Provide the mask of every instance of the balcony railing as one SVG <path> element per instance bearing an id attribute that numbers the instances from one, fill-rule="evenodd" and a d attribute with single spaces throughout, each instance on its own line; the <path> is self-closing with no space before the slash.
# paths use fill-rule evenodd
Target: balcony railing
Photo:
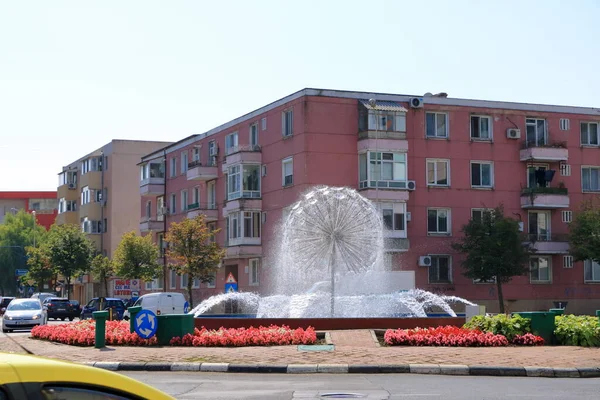
<path id="1" fill-rule="evenodd" d="M 537 141 L 533 140 L 527 140 L 523 142 L 522 141 L 522 145 L 521 149 L 525 149 L 534 147 L 547 148 L 556 148 L 567 149 L 567 142 L 565 141 L 556 141 L 545 143 L 541 143 Z"/>
<path id="2" fill-rule="evenodd" d="M 262 150 L 260 145 L 240 145 L 238 146 L 234 146 L 226 150 L 226 156 L 234 154 L 240 152 L 259 152 Z"/>
<path id="3" fill-rule="evenodd" d="M 188 163 L 188 169 L 191 169 L 197 167 L 215 167 L 217 166 L 216 159 L 212 159 L 204 162 L 199 161 L 201 160 L 196 160 Z"/>
<path id="4" fill-rule="evenodd" d="M 537 187 L 533 188 L 524 188 L 521 193 L 521 196 L 540 195 L 546 194 L 561 195 L 568 195 L 568 189 L 565 187 Z"/>
<path id="5" fill-rule="evenodd" d="M 201 203 L 197 202 L 195 203 L 187 204 L 186 211 L 199 210 L 214 210 L 218 207 L 216 207 L 216 203 Z"/>
<path id="6" fill-rule="evenodd" d="M 527 234 L 527 238 L 529 242 L 569 242 L 568 234 L 541 233 L 535 234 Z"/>

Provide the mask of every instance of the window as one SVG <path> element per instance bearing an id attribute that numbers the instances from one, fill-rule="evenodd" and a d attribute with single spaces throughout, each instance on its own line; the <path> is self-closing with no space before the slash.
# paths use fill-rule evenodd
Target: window
<path id="1" fill-rule="evenodd" d="M 447 118 L 448 118 L 446 113 L 426 112 L 426 136 L 429 138 L 447 138 L 448 136 Z"/>
<path id="2" fill-rule="evenodd" d="M 81 203 L 82 205 L 89 204 L 91 201 L 91 192 L 88 186 L 86 186 L 82 188 L 81 193 Z"/>
<path id="3" fill-rule="evenodd" d="M 72 185 L 76 185 L 77 181 L 77 172 L 75 171 L 66 171 L 59 174 L 59 182 L 58 186 L 67 185 L 65 184 Z"/>
<path id="4" fill-rule="evenodd" d="M 258 123 L 254 123 L 250 125 L 249 138 L 249 143 L 252 149 L 259 145 L 258 136 Z"/>
<path id="5" fill-rule="evenodd" d="M 216 222 L 208 222 L 207 225 L 209 232 L 213 233 L 211 236 L 210 238 L 210 242 L 214 243 L 216 240 L 214 232 L 217 228 Z"/>
<path id="6" fill-rule="evenodd" d="M 212 181 L 207 183 L 207 193 L 208 209 L 215 209 L 216 207 L 216 194 L 215 183 L 216 182 Z"/>
<path id="7" fill-rule="evenodd" d="M 162 221 L 163 219 L 164 214 L 166 214 L 166 210 L 164 206 L 165 200 L 163 196 L 159 196 L 161 197 L 157 197 L 156 201 L 157 207 L 157 220 Z"/>
<path id="8" fill-rule="evenodd" d="M 377 208 L 381 211 L 384 228 L 388 231 L 387 233 L 397 237 L 406 237 L 406 221 L 405 217 L 406 211 L 406 203 L 382 203 L 377 205 Z"/>
<path id="9" fill-rule="evenodd" d="M 531 211 L 528 213 L 529 223 L 529 231 L 530 239 L 538 241 L 546 241 L 550 240 L 551 236 L 550 223 L 550 213 L 546 211 Z"/>
<path id="10" fill-rule="evenodd" d="M 244 216 L 244 220 L 243 224 L 244 228 L 244 237 L 249 237 L 260 238 L 261 222 L 261 212 L 246 212 L 246 210 L 243 214 Z"/>
<path id="11" fill-rule="evenodd" d="M 600 191 L 600 167 L 582 167 L 582 190 L 585 192 L 593 192 Z"/>
<path id="12" fill-rule="evenodd" d="M 237 238 L 241 237 L 241 228 L 240 213 L 238 212 L 234 212 L 228 215 L 228 238 L 231 239 L 237 239 Z"/>
<path id="13" fill-rule="evenodd" d="M 527 182 L 528 188 L 533 188 L 544 187 L 548 186 L 548 181 L 546 178 L 546 171 L 549 171 L 550 169 L 548 164 L 527 164 Z"/>
<path id="14" fill-rule="evenodd" d="M 561 218 L 563 223 L 568 223 L 572 222 L 572 211 L 561 211 Z"/>
<path id="15" fill-rule="evenodd" d="M 471 115 L 471 139 L 480 140 L 492 140 L 492 124 L 490 116 L 485 116 Z"/>
<path id="16" fill-rule="evenodd" d="M 131 400 L 130 396 L 125 397 L 115 393 L 114 389 L 111 388 L 101 389 L 97 387 L 85 387 L 88 385 L 79 385 L 76 387 L 68 387 L 56 385 L 49 385 L 41 387 L 41 398 L 49 400 L 127 400 Z"/>
<path id="17" fill-rule="evenodd" d="M 264 116 L 261 120 L 261 128 L 264 132 L 267 128 L 267 118 L 265 117 Z"/>
<path id="18" fill-rule="evenodd" d="M 172 159 L 171 157 L 170 173 L 170 177 L 172 178 L 177 176 L 177 160 L 174 156 Z"/>
<path id="19" fill-rule="evenodd" d="M 77 201 L 73 200 L 66 200 L 65 198 L 61 198 L 58 203 L 58 213 L 70 212 L 78 210 L 77 209 Z"/>
<path id="20" fill-rule="evenodd" d="M 200 279 L 196 278 L 194 278 L 192 284 L 192 288 L 197 289 L 200 287 Z"/>
<path id="21" fill-rule="evenodd" d="M 450 256 L 435 255 L 431 257 L 432 262 L 428 269 L 428 278 L 430 284 L 443 283 L 452 283 L 451 269 Z"/>
<path id="22" fill-rule="evenodd" d="M 282 186 L 289 186 L 293 184 L 293 158 L 290 157 L 285 159 L 282 162 Z"/>
<path id="23" fill-rule="evenodd" d="M 227 177 L 227 200 L 233 200 L 241 197 L 244 198 L 260 198 L 261 194 L 260 189 L 260 165 L 247 165 L 237 165 L 229 167 Z"/>
<path id="24" fill-rule="evenodd" d="M 593 283 L 600 282 L 600 265 L 598 262 L 590 260 L 584 260 L 584 283 Z"/>
<path id="25" fill-rule="evenodd" d="M 216 165 L 216 162 L 212 162 L 216 160 L 216 156 L 218 152 L 218 148 L 215 141 L 213 140 L 214 141 L 210 141 L 208 145 L 208 153 L 209 159 L 211 163 L 210 165 Z"/>
<path id="26" fill-rule="evenodd" d="M 406 159 L 406 153 L 376 152 L 368 152 L 359 155 L 359 188 L 387 188 L 406 189 L 407 168 Z"/>
<path id="27" fill-rule="evenodd" d="M 189 280 L 189 276 L 186 272 L 186 274 L 183 274 L 179 277 L 181 278 L 180 287 L 182 289 L 187 288 L 188 280 Z"/>
<path id="28" fill-rule="evenodd" d="M 258 286 L 259 284 L 259 259 L 250 259 L 249 262 L 249 285 L 252 286 Z"/>
<path id="29" fill-rule="evenodd" d="M 175 214 L 177 210 L 176 205 L 176 194 L 171 194 L 171 198 L 169 206 L 170 206 L 170 211 L 169 209 L 170 214 Z"/>
<path id="30" fill-rule="evenodd" d="M 151 218 L 151 213 L 152 203 L 151 201 L 147 201 L 146 203 L 145 212 L 146 218 L 149 219 Z"/>
<path id="31" fill-rule="evenodd" d="M 475 188 L 489 188 L 493 187 L 493 164 L 490 162 L 481 162 L 471 162 L 471 186 Z"/>
<path id="32" fill-rule="evenodd" d="M 98 171 L 102 171 L 102 167 L 103 157 L 93 157 L 82 161 L 81 166 L 82 175 L 87 173 L 90 172 Z"/>
<path id="33" fill-rule="evenodd" d="M 427 186 L 449 186 L 449 169 L 450 161 L 448 160 L 427 159 Z"/>
<path id="34" fill-rule="evenodd" d="M 95 221 L 89 220 L 86 216 L 81 222 L 82 231 L 83 233 L 92 234 L 99 234 L 103 232 L 103 225 L 101 221 Z"/>
<path id="35" fill-rule="evenodd" d="M 145 282 L 145 289 L 148 290 L 162 290 L 163 288 L 163 278 L 162 276 L 158 278 L 151 281 L 149 281 Z"/>
<path id="36" fill-rule="evenodd" d="M 540 147 L 546 145 L 548 142 L 546 126 L 546 122 L 545 119 L 527 118 L 526 121 L 526 143 L 528 147 Z"/>
<path id="37" fill-rule="evenodd" d="M 185 151 L 181 153 L 181 174 L 185 174 L 187 172 L 188 166 L 188 151 Z"/>
<path id="38" fill-rule="evenodd" d="M 175 270 L 171 269 L 170 268 L 169 281 L 170 285 L 170 289 L 176 289 L 177 274 Z"/>
<path id="39" fill-rule="evenodd" d="M 293 110 L 287 110 L 282 113 L 282 134 L 285 138 L 286 137 L 292 136 L 293 132 Z"/>
<path id="40" fill-rule="evenodd" d="M 530 258 L 530 283 L 547 283 L 551 282 L 551 264 L 550 257 L 535 256 Z"/>
<path id="41" fill-rule="evenodd" d="M 570 120 L 565 118 L 561 118 L 559 121 L 559 127 L 561 131 L 566 131 L 570 129 Z"/>
<path id="42" fill-rule="evenodd" d="M 427 223 L 428 229 L 428 234 L 442 234 L 446 235 L 450 234 L 450 209 L 435 208 L 431 209 L 431 207 L 428 211 L 428 219 Z"/>
<path id="43" fill-rule="evenodd" d="M 212 275 L 211 279 L 206 285 L 207 288 L 215 288 L 216 286 L 216 273 L 215 271 Z"/>
<path id="44" fill-rule="evenodd" d="M 226 155 L 232 154 L 238 150 L 238 134 L 237 132 L 233 132 L 225 137 L 225 145 Z"/>
<path id="45" fill-rule="evenodd" d="M 163 257 L 165 256 L 166 244 L 166 243 L 164 240 L 164 233 L 159 233 L 157 236 L 157 241 L 156 241 L 158 245 L 160 256 Z"/>
<path id="46" fill-rule="evenodd" d="M 140 167 L 140 171 L 141 175 L 140 177 L 142 181 L 152 178 L 165 178 L 164 163 L 162 162 L 158 163 L 154 162 L 154 163 L 145 164 Z"/>
<path id="47" fill-rule="evenodd" d="M 192 204 L 195 206 L 199 206 L 200 192 L 200 188 L 198 187 L 194 187 L 193 189 Z"/>
<path id="48" fill-rule="evenodd" d="M 181 209 L 182 211 L 186 211 L 188 207 L 189 202 L 188 201 L 188 191 L 186 190 L 182 190 L 181 193 Z"/>
<path id="49" fill-rule="evenodd" d="M 228 239 L 249 238 L 260 238 L 261 232 L 261 212 L 257 211 L 246 211 L 242 212 L 233 212 L 228 215 Z"/>
<path id="50" fill-rule="evenodd" d="M 195 146 L 192 151 L 192 161 L 195 162 L 199 162 L 200 160 L 200 148 L 197 146 Z"/>
<path id="51" fill-rule="evenodd" d="M 595 122 L 583 122 L 580 124 L 581 128 L 580 137 L 581 141 L 581 145 L 586 146 L 598 146 L 599 144 L 598 126 L 599 124 Z"/>
<path id="52" fill-rule="evenodd" d="M 406 132 L 406 114 L 404 113 L 387 112 L 381 111 L 375 111 L 371 110 L 368 114 L 368 130 L 375 131 L 389 131 Z"/>
<path id="53" fill-rule="evenodd" d="M 567 164 L 560 164 L 560 175 L 563 176 L 571 176 L 571 165 Z"/>
<path id="54" fill-rule="evenodd" d="M 565 255 L 564 257 L 563 255 L 563 268 L 573 268 L 574 262 L 573 256 L 569 255 Z"/>
<path id="55" fill-rule="evenodd" d="M 471 211 L 471 219 L 475 221 L 482 221 L 485 214 L 489 214 L 488 215 L 492 213 L 492 210 L 483 208 L 473 208 Z"/>

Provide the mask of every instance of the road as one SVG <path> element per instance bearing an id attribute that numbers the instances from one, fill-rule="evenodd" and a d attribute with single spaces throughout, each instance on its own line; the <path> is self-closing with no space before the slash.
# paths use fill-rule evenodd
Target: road
<path id="1" fill-rule="evenodd" d="M 7 335 L 12 336 L 30 336 L 30 329 L 28 330 L 13 331 L 12 333 L 8 333 Z M 50 325 L 57 325 L 66 323 L 70 323 L 69 319 L 65 321 L 57 320 L 59 321 L 53 320 L 49 320 L 48 323 Z M 80 320 L 77 317 L 74 321 L 75 322 Z M 1 332 L 0 335 L 4 335 Z"/>
<path id="2" fill-rule="evenodd" d="M 355 374 L 311 374 L 305 375 L 273 374 L 195 373 L 181 372 L 126 372 L 124 374 L 153 386 L 181 400 L 188 399 L 238 399 L 261 400 L 351 398 L 338 396 L 321 396 L 326 393 L 350 393 L 363 394 L 359 398 L 371 400 L 400 399 L 439 400 L 504 399 L 598 399 L 599 379 L 520 378 L 393 374 L 369 375 Z"/>

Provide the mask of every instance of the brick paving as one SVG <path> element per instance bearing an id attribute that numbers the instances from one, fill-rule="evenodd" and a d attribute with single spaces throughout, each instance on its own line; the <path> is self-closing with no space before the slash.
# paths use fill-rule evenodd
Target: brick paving
<path id="1" fill-rule="evenodd" d="M 481 348 L 431 347 L 378 347 L 372 339 L 369 331 L 335 331 L 330 334 L 336 347 L 334 352 L 299 352 L 295 346 L 254 347 L 232 348 L 152 347 L 130 347 L 114 346 L 101 350 L 90 347 L 77 347 L 35 340 L 24 336 L 14 337 L 17 342 L 25 346 L 35 354 L 55 358 L 79 362 L 90 361 L 162 361 L 169 362 L 182 361 L 257 364 L 315 364 L 319 363 L 380 365 L 385 364 L 448 364 L 512 366 L 565 367 L 600 367 L 600 348 L 588 348 L 564 346 Z M 6 337 L 0 337 L 0 351 L 11 352 L 24 352 Z"/>

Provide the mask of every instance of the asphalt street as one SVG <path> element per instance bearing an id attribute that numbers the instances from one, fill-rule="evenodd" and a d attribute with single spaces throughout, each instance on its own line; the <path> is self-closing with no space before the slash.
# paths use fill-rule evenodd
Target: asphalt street
<path id="1" fill-rule="evenodd" d="M 179 399 L 196 399 L 229 400 L 234 399 L 265 400 L 348 398 L 359 398 L 373 400 L 396 399 L 474 400 L 513 399 L 598 399 L 600 379 L 520 378 L 393 374 L 372 375 L 352 374 L 313 374 L 303 375 L 281 374 L 256 374 L 181 372 L 124 372 L 124 374 L 153 386 Z M 338 394 L 357 394 L 353 397 L 343 397 Z"/>
<path id="2" fill-rule="evenodd" d="M 30 329 L 26 330 L 24 330 L 14 331 L 10 333 L 6 334 L 6 335 L 11 336 L 30 336 Z M 69 319 L 65 321 L 57 320 L 59 321 L 53 320 L 49 320 L 48 323 L 50 325 L 57 325 L 66 323 L 70 323 Z M 78 317 L 73 322 L 79 321 Z M 0 332 L 0 335 L 4 335 L 4 334 Z"/>

